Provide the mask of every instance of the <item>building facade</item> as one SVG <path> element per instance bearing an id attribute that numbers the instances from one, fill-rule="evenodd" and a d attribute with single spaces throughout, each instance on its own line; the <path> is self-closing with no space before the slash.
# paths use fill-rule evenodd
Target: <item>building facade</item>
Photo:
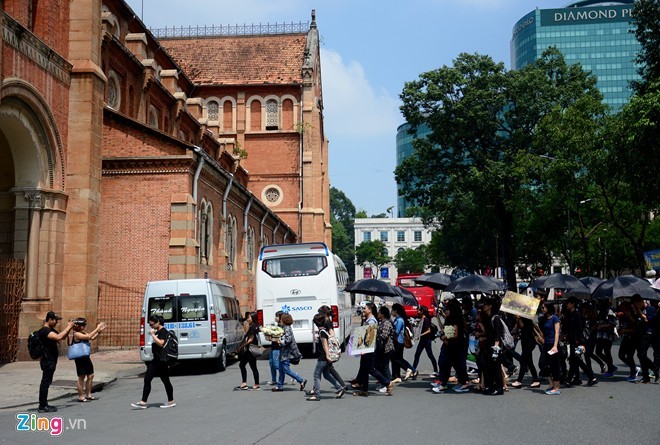
<path id="1" fill-rule="evenodd" d="M 598 87 L 604 96 L 604 100 L 615 112 L 627 103 L 632 93 L 630 82 L 638 79 L 635 62 L 640 46 L 631 30 L 633 0 L 613 1 L 586 0 L 574 2 L 564 8 L 554 9 L 537 9 L 524 16 L 514 25 L 510 44 L 512 69 L 519 69 L 539 58 L 549 46 L 556 46 L 564 55 L 568 63 L 580 63 L 585 70 L 593 72 L 598 78 Z"/>
<path id="2" fill-rule="evenodd" d="M 394 258 L 398 252 L 404 249 L 414 249 L 420 246 L 430 244 L 432 232 L 426 228 L 420 219 L 416 218 L 356 218 L 354 222 L 355 248 L 364 241 L 374 241 L 379 240 L 384 243 L 387 249 L 387 254 L 390 258 Z M 380 267 L 376 272 L 373 267 L 356 264 L 355 269 L 355 279 L 372 278 L 382 279 L 392 284 L 396 282 L 398 272 L 393 262 Z"/>
<path id="3" fill-rule="evenodd" d="M 401 165 L 405 159 L 414 153 L 413 140 L 416 138 L 424 138 L 431 133 L 430 129 L 425 124 L 419 127 L 414 134 L 410 134 L 410 124 L 404 123 L 397 128 L 396 145 L 396 158 L 397 166 Z M 402 185 L 398 184 L 397 187 L 398 194 L 397 199 L 397 216 L 400 218 L 404 218 L 414 216 L 409 214 L 414 204 L 409 202 L 402 194 Z"/>
<path id="4" fill-rule="evenodd" d="M 254 306 L 254 270 L 260 245 L 297 242 L 304 237 L 329 236 L 330 223 L 317 224 L 317 216 L 330 214 L 321 202 L 308 208 L 302 199 L 293 207 L 313 218 L 293 218 L 273 204 L 273 195 L 251 184 L 251 173 L 241 152 L 257 146 L 250 168 L 260 174 L 254 182 L 263 183 L 268 170 L 257 162 L 276 165 L 287 153 L 258 151 L 258 146 L 217 132 L 220 124 L 238 131 L 243 124 L 240 112 L 241 91 L 216 91 L 214 98 L 236 98 L 230 119 L 208 120 L 208 96 L 123 0 L 6 0 L 1 3 L 0 82 L 0 363 L 27 357 L 26 336 L 41 326 L 47 310 L 55 310 L 66 319 L 85 316 L 91 324 L 103 319 L 110 327 L 101 338 L 103 345 L 124 346 L 137 344 L 142 293 L 147 280 L 206 277 L 226 280 L 235 287 L 244 311 Z M 287 172 L 304 198 L 307 188 L 321 189 L 317 178 L 327 177 L 327 143 L 322 131 L 320 68 L 318 54 L 304 58 L 308 40 L 315 40 L 312 24 L 304 35 L 305 47 L 288 55 L 293 60 L 307 60 L 312 94 L 305 94 L 305 85 L 300 85 L 297 97 L 292 89 L 278 97 L 279 126 L 289 129 L 299 121 L 304 128 L 307 121 L 288 112 L 316 114 L 309 122 L 318 132 L 299 132 L 317 143 L 308 145 L 295 139 L 300 155 L 287 161 L 300 167 Z M 265 148 L 290 137 L 291 131 L 254 132 Z M 287 199 L 287 184 L 270 180 L 282 190 L 280 203 Z M 273 169 L 277 178 L 285 176 L 279 168 Z M 268 94 L 259 91 L 267 108 Z M 286 103 L 288 92 L 295 100 Z M 301 170 L 309 163 L 311 172 Z"/>

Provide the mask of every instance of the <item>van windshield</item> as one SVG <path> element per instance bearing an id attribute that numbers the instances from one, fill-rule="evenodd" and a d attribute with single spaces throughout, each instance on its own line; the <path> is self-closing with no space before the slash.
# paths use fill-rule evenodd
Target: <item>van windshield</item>
<path id="1" fill-rule="evenodd" d="M 416 283 L 414 278 L 402 278 L 401 280 L 400 278 L 399 286 L 408 288 L 417 287 L 423 287 L 423 286 Z"/>
<path id="2" fill-rule="evenodd" d="M 293 257 L 285 257 L 268 259 L 263 261 L 262 270 L 272 277 L 278 278 L 289 277 L 312 276 L 318 274 L 327 267 L 327 258 L 324 256 L 295 256 Z"/>

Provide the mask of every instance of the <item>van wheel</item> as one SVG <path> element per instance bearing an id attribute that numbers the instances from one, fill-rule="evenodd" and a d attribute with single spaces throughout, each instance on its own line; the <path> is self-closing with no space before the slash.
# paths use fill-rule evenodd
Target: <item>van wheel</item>
<path id="1" fill-rule="evenodd" d="M 216 371 L 221 372 L 225 371 L 225 370 L 227 366 L 227 359 L 226 346 L 223 344 L 221 348 L 219 357 L 216 360 L 215 367 Z"/>

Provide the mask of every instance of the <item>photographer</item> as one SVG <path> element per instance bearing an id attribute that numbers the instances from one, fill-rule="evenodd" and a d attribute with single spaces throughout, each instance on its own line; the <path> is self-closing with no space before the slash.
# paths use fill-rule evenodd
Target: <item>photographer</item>
<path id="1" fill-rule="evenodd" d="M 86 402 L 96 400 L 91 394 L 94 375 L 94 369 L 91 357 L 88 355 L 75 359 L 76 370 L 78 378 L 77 384 L 78 398 L 78 402 Z M 86 333 L 84 329 L 88 323 L 85 318 L 80 317 L 74 321 L 73 334 L 71 344 L 83 342 L 88 342 L 97 338 L 106 326 L 103 322 L 99 323 L 95 329 L 91 333 Z"/>
<path id="2" fill-rule="evenodd" d="M 40 384 L 38 412 L 56 412 L 58 408 L 48 405 L 48 394 L 49 388 L 53 380 L 54 373 L 56 369 L 59 352 L 58 347 L 58 342 L 67 337 L 74 325 L 74 321 L 69 321 L 64 331 L 59 332 L 54 328 L 62 318 L 54 312 L 50 311 L 46 314 L 44 326 L 39 330 L 37 334 L 43 345 L 43 354 L 40 360 L 40 365 L 42 372 L 42 379 Z"/>

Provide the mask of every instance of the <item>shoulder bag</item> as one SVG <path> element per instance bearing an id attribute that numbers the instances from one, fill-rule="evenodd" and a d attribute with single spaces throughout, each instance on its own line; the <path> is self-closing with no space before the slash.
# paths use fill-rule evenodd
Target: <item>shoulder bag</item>
<path id="1" fill-rule="evenodd" d="M 82 341 L 80 342 L 74 342 L 69 344 L 68 349 L 68 359 L 71 360 L 88 356 L 90 356 L 91 352 L 91 347 L 89 341 Z"/>

